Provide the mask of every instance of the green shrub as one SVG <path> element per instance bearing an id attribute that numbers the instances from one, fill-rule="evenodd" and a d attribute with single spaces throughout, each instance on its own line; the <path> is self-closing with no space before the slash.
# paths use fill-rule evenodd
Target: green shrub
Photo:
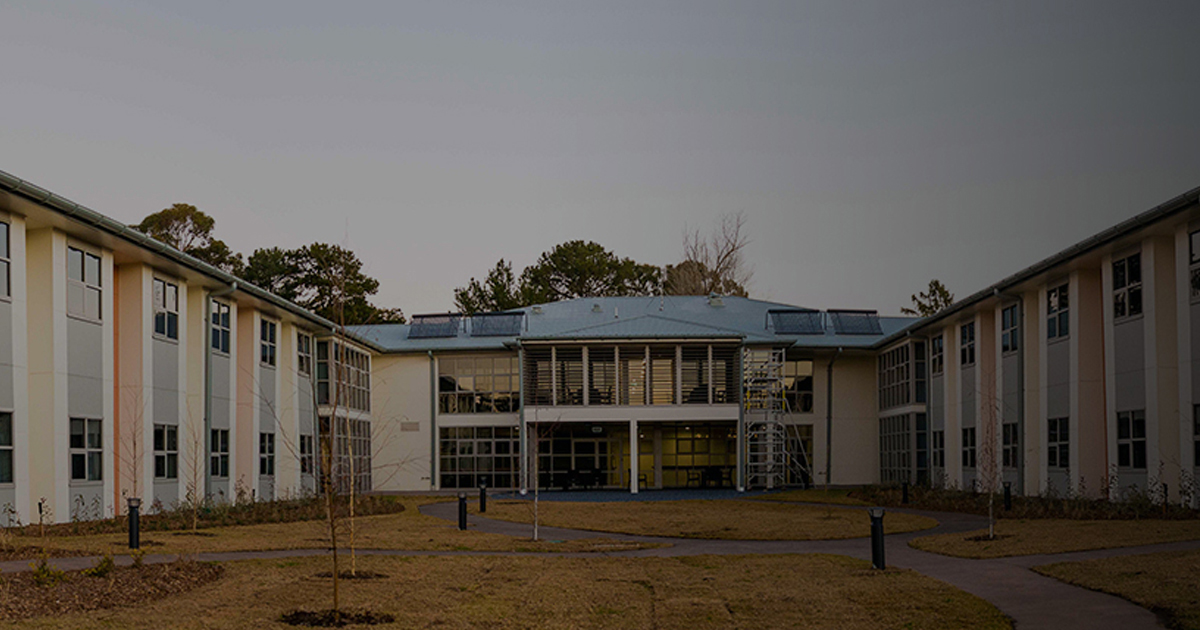
<path id="1" fill-rule="evenodd" d="M 116 567 L 113 557 L 106 553 L 97 563 L 94 567 L 82 571 L 82 574 L 89 577 L 95 577 L 100 578 L 108 576 Z"/>
<path id="2" fill-rule="evenodd" d="M 49 564 L 47 556 L 43 555 L 37 562 L 30 564 L 32 578 L 35 584 L 42 587 L 49 587 L 54 586 L 66 580 L 67 576 L 65 572 L 54 567 Z"/>

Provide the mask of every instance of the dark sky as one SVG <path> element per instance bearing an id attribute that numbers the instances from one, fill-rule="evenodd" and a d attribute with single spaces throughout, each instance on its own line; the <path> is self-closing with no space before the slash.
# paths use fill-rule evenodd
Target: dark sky
<path id="1" fill-rule="evenodd" d="M 218 234 L 238 250 L 330 240 L 353 247 L 383 284 L 377 302 L 413 313 L 451 309 L 453 289 L 505 257 L 520 268 L 565 239 L 595 240 L 621 255 L 657 265 L 678 261 L 684 226 L 709 229 L 725 211 L 746 212 L 755 297 L 821 308 L 874 308 L 893 314 L 933 276 L 961 297 L 1127 217 L 1200 185 L 1200 3 L 1068 2 L 685 2 L 405 3 L 394 2 L 6 3 L 0 6 L 0 168 L 131 224 L 174 202 L 190 202 L 216 217 Z"/>

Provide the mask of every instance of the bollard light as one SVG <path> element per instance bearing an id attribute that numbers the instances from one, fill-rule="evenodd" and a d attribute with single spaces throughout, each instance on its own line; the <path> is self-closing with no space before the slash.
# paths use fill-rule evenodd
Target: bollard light
<path id="1" fill-rule="evenodd" d="M 486 481 L 481 481 L 479 488 L 479 499 L 480 513 L 485 513 L 487 509 L 487 486 Z"/>
<path id="2" fill-rule="evenodd" d="M 1004 492 L 1003 501 L 1005 511 L 1012 511 L 1012 503 L 1011 482 L 1006 481 L 1003 485 Z"/>
<path id="3" fill-rule="evenodd" d="M 467 528 L 467 496 L 465 492 L 458 492 L 458 522 L 459 530 L 465 531 Z"/>
<path id="4" fill-rule="evenodd" d="M 132 497 L 127 499 L 129 518 L 129 549 L 140 549 L 140 516 L 139 514 L 141 499 Z"/>
<path id="5" fill-rule="evenodd" d="M 883 519 L 885 512 L 884 508 L 880 507 L 873 507 L 868 509 L 871 522 L 871 534 L 872 568 L 881 570 L 885 569 L 884 544 L 884 536 Z"/>
<path id="6" fill-rule="evenodd" d="M 902 484 L 902 504 L 909 504 L 909 482 L 905 480 Z"/>

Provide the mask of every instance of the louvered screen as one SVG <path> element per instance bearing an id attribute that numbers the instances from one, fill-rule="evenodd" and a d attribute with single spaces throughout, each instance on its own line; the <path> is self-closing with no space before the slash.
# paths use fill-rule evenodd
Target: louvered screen
<path id="1" fill-rule="evenodd" d="M 555 366 L 557 374 L 557 397 L 555 405 L 583 405 L 583 371 L 582 348 L 578 347 L 571 348 L 557 347 L 556 352 Z"/>
<path id="2" fill-rule="evenodd" d="M 714 345 L 712 349 L 713 361 L 713 403 L 737 403 L 740 399 L 739 367 L 740 361 L 740 347 L 733 345 Z"/>
<path id="3" fill-rule="evenodd" d="M 619 351 L 619 378 L 620 384 L 618 405 L 645 405 L 646 383 L 645 346 L 620 346 Z"/>
<path id="4" fill-rule="evenodd" d="M 552 405 L 552 378 L 551 349 L 547 347 L 535 347 L 525 349 L 524 384 L 525 405 L 544 406 Z"/>
<path id="5" fill-rule="evenodd" d="M 651 405 L 669 405 L 675 403 L 675 395 L 676 373 L 675 369 L 676 357 L 676 346 L 651 346 L 651 355 L 650 385 L 651 393 Z"/>
<path id="6" fill-rule="evenodd" d="M 611 347 L 589 347 L 588 352 L 588 373 L 589 405 L 610 405 L 615 404 L 616 399 L 615 378 L 616 374 L 615 357 L 615 349 Z"/>
<path id="7" fill-rule="evenodd" d="M 681 351 L 682 355 L 681 374 L 682 395 L 684 404 L 709 404 L 708 369 L 708 345 L 700 346 L 683 346 Z"/>

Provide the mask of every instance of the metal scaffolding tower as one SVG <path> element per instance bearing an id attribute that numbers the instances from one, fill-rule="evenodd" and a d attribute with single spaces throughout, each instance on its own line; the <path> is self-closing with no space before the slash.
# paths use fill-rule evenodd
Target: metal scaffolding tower
<path id="1" fill-rule="evenodd" d="M 785 394 L 785 348 L 745 349 L 743 356 L 743 367 L 746 434 L 746 464 L 747 486 L 771 489 L 786 485 L 790 480 L 812 480 L 811 467 L 803 440 L 793 426 L 791 432 L 783 420 L 784 414 L 788 412 Z"/>

